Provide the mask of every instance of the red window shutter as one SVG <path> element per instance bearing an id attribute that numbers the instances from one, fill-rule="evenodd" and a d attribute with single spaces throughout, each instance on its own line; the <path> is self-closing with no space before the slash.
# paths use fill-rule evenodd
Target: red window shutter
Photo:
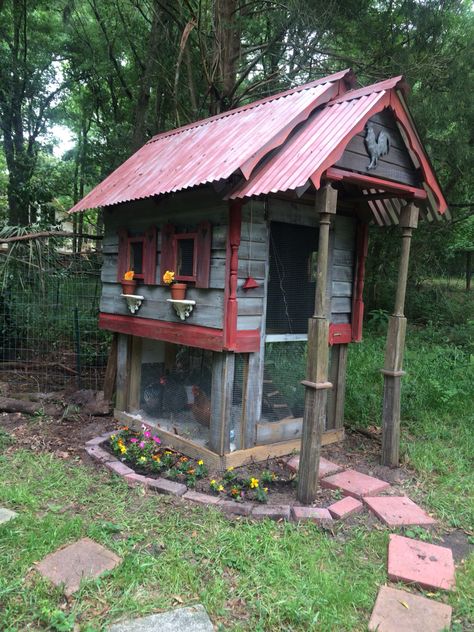
<path id="1" fill-rule="evenodd" d="M 129 263 L 128 240 L 128 231 L 124 228 L 118 229 L 118 251 L 117 274 L 117 281 L 119 283 L 123 280 L 124 276 L 128 269 Z"/>
<path id="2" fill-rule="evenodd" d="M 196 279 L 196 288 L 208 288 L 209 286 L 212 232 L 211 225 L 208 221 L 206 221 L 199 224 L 196 239 L 197 266 Z"/>
<path id="3" fill-rule="evenodd" d="M 160 278 L 160 284 L 164 285 L 163 278 L 164 273 L 168 270 L 175 271 L 176 263 L 175 243 L 173 238 L 175 233 L 175 227 L 170 224 L 166 224 L 161 231 L 161 245 Z"/>
<path id="4" fill-rule="evenodd" d="M 156 263 L 157 241 L 157 231 L 156 227 L 152 226 L 145 231 L 144 236 L 143 272 L 144 276 L 144 283 L 148 285 L 156 284 Z"/>

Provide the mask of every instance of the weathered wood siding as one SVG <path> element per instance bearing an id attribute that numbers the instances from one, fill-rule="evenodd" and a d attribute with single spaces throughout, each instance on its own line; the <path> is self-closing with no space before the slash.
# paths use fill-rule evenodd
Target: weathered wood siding
<path id="1" fill-rule="evenodd" d="M 251 200 L 242 209 L 241 241 L 239 249 L 238 286 L 237 292 L 238 302 L 238 317 L 237 326 L 238 330 L 245 330 L 260 329 L 262 325 L 262 318 L 265 307 L 265 283 L 268 273 L 268 255 L 269 233 L 268 223 L 265 218 L 265 209 L 264 202 Z M 259 284 L 258 288 L 246 290 L 242 287 L 249 276 L 253 277 Z"/>
<path id="2" fill-rule="evenodd" d="M 102 271 L 102 293 L 100 307 L 101 312 L 123 315 L 129 314 L 125 300 L 120 296 L 122 291 L 117 279 L 118 245 L 118 229 L 124 227 L 133 235 L 139 235 L 152 225 L 158 227 L 156 285 L 138 285 L 137 292 L 145 297 L 141 307 L 134 317 L 156 319 L 173 322 L 178 322 L 175 312 L 167 299 L 171 297 L 169 288 L 159 285 L 160 279 L 161 227 L 167 223 L 173 223 L 181 231 L 194 231 L 202 220 L 210 221 L 212 228 L 210 279 L 209 289 L 188 288 L 187 298 L 197 303 L 192 316 L 181 325 L 193 324 L 219 329 L 223 327 L 224 297 L 228 204 L 209 188 L 168 196 L 157 202 L 152 199 L 134 201 L 115 208 L 105 209 L 104 216 L 105 231 L 103 245 L 104 261 Z"/>
<path id="3" fill-rule="evenodd" d="M 414 186 L 420 186 L 420 177 L 410 156 L 393 116 L 387 109 L 371 118 L 369 122 L 373 127 L 377 138 L 382 129 L 391 137 L 390 150 L 387 155 L 379 159 L 377 167 L 370 170 L 366 169 L 371 160 L 365 144 L 365 131 L 354 136 L 348 144 L 340 160 L 336 163 L 338 167 Z"/>
<path id="4" fill-rule="evenodd" d="M 356 229 L 356 220 L 352 217 L 347 217 L 336 215 L 333 233 L 333 247 L 330 253 L 329 281 L 328 286 L 331 292 L 331 322 L 336 324 L 341 323 L 351 323 L 351 317 L 354 275 L 355 259 Z"/>

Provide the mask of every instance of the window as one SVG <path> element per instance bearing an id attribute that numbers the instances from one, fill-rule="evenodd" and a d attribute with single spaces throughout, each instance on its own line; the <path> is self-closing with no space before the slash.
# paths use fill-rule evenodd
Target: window
<path id="1" fill-rule="evenodd" d="M 176 252 L 176 268 L 176 280 L 196 282 L 197 265 L 196 248 L 196 234 L 185 233 L 187 234 L 174 235 L 174 245 Z"/>
<path id="2" fill-rule="evenodd" d="M 129 270 L 133 270 L 135 274 L 134 278 L 143 283 L 150 285 L 156 283 L 156 260 L 157 250 L 156 227 L 151 227 L 142 234 L 131 236 L 125 228 L 118 231 L 119 239 L 119 245 L 117 273 L 117 281 L 120 282 L 123 278 L 124 274 Z"/>
<path id="3" fill-rule="evenodd" d="M 129 270 L 133 270 L 135 274 L 134 278 L 139 279 L 143 279 L 143 273 L 144 265 L 143 267 L 144 245 L 144 238 L 132 238 L 128 240 L 129 242 L 128 265 L 127 267 Z"/>
<path id="4" fill-rule="evenodd" d="M 206 221 L 200 223 L 195 232 L 176 232 L 175 226 L 168 224 L 161 229 L 161 261 L 160 265 L 161 279 L 167 270 L 174 271 L 176 280 L 194 284 L 196 288 L 209 288 L 211 246 L 212 232 L 210 223 Z"/>

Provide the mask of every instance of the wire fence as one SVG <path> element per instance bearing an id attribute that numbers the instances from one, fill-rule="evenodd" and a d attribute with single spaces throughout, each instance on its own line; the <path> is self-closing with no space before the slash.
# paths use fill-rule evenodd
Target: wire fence
<path id="1" fill-rule="evenodd" d="M 98 390 L 102 389 L 110 341 L 109 334 L 98 329 L 97 318 L 99 310 L 101 254 L 94 252 L 83 254 L 72 254 L 59 250 L 56 244 L 43 244 L 14 253 L 2 251 L 0 261 L 2 288 L 0 299 L 0 381 L 9 383 L 11 391 L 50 391 L 68 389 L 91 389 Z"/>

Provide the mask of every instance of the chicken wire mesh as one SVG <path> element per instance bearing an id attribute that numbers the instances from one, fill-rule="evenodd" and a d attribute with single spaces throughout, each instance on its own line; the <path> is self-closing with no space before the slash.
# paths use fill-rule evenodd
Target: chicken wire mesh
<path id="1" fill-rule="evenodd" d="M 211 351 L 147 339 L 141 339 L 139 381 L 136 386 L 138 393 L 131 393 L 130 412 L 142 421 L 157 425 L 175 434 L 210 448 L 211 399 L 213 394 L 212 376 L 216 357 Z M 242 408 L 243 381 L 248 361 L 248 354 L 235 354 L 234 377 L 232 387 L 232 400 L 229 423 L 229 451 L 239 449 Z"/>
<path id="2" fill-rule="evenodd" d="M 100 271 L 102 260 L 100 253 L 73 254 L 58 249 L 57 244 L 40 244 L 28 248 L 0 252 L 0 270 L 2 289 L 0 296 L 0 381 L 8 383 L 13 391 L 48 391 L 68 389 L 102 389 L 111 336 L 97 327 L 100 295 Z"/>

